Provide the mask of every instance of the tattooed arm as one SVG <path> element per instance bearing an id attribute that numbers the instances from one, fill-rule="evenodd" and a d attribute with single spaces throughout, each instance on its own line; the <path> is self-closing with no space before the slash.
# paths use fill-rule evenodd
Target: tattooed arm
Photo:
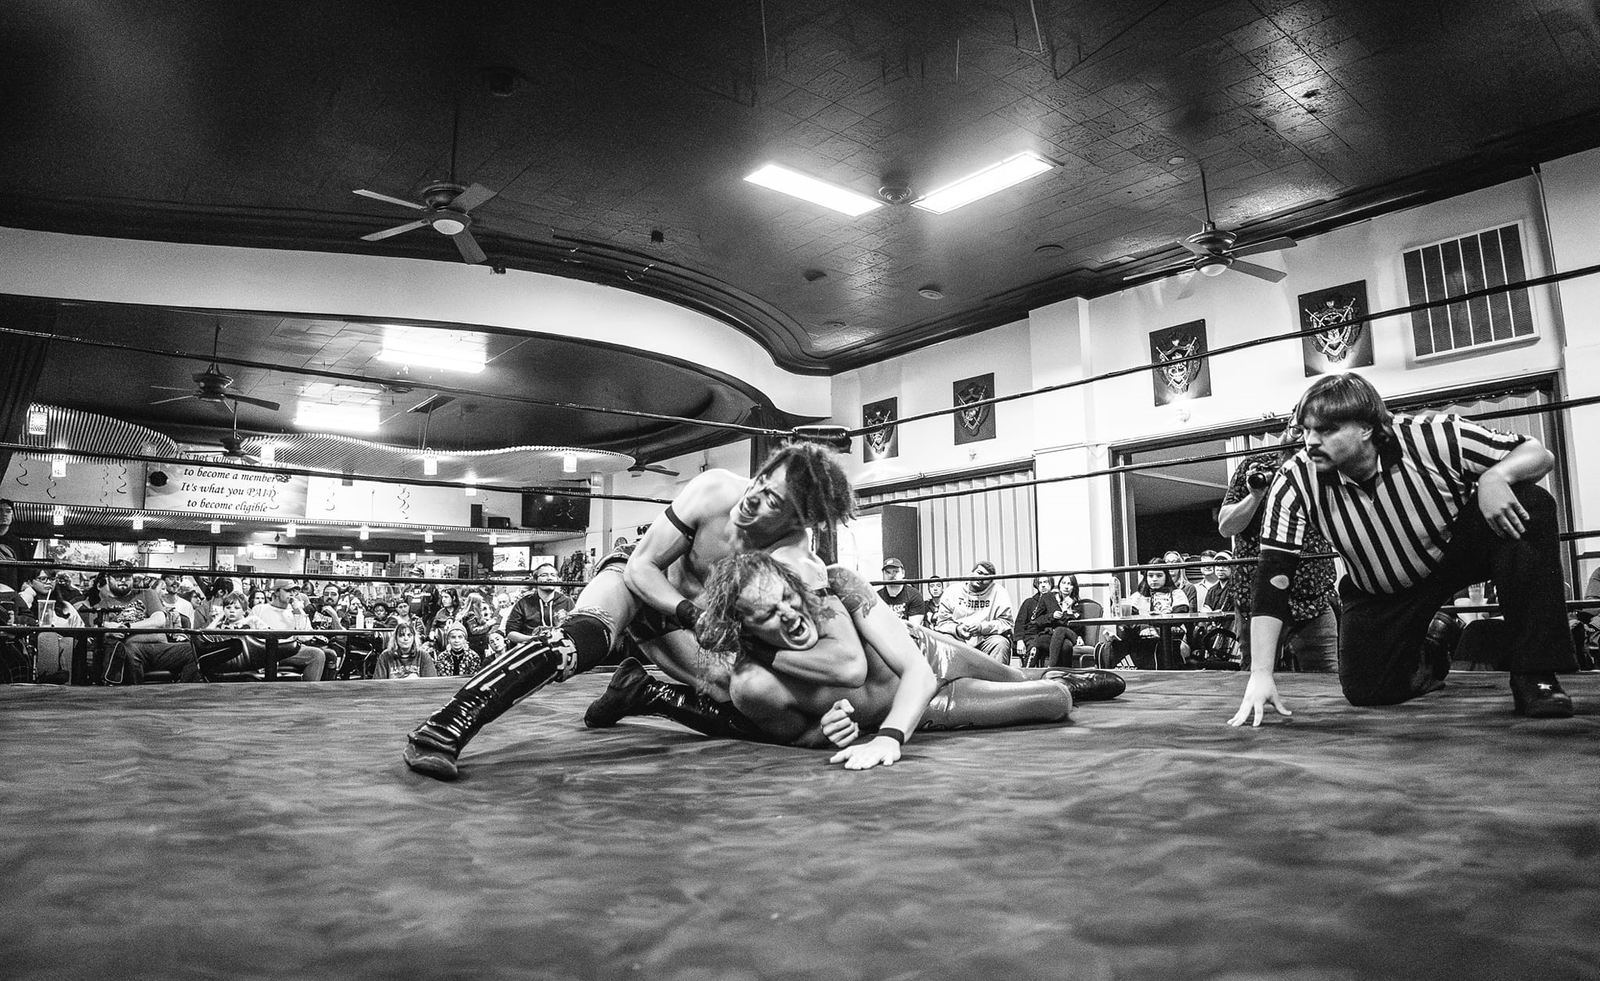
<path id="1" fill-rule="evenodd" d="M 880 728 L 897 730 L 904 738 L 914 732 L 937 688 L 937 681 L 931 668 L 902 621 L 886 606 L 857 574 L 840 566 L 829 566 L 829 586 L 850 613 L 853 624 L 863 643 L 881 658 L 898 679 L 893 700 Z M 850 769 L 865 769 L 880 765 L 891 765 L 900 758 L 902 740 L 881 734 L 863 743 L 851 745 L 859 733 L 852 721 L 831 713 L 824 719 L 823 732 L 836 744 L 844 748 L 829 761 L 840 762 Z"/>

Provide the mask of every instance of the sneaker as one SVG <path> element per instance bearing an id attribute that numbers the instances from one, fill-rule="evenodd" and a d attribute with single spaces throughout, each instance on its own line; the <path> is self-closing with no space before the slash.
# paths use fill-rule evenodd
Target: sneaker
<path id="1" fill-rule="evenodd" d="M 650 676 L 641 662 L 635 658 L 628 657 L 618 665 L 606 690 L 587 709 L 584 718 L 585 726 L 591 728 L 601 728 L 612 727 L 623 718 L 637 713 L 647 699 Z"/>
<path id="2" fill-rule="evenodd" d="M 1537 673 L 1514 673 L 1510 675 L 1510 685 L 1516 713 L 1532 718 L 1569 718 L 1575 713 L 1571 698 L 1561 687 L 1553 672 Z"/>

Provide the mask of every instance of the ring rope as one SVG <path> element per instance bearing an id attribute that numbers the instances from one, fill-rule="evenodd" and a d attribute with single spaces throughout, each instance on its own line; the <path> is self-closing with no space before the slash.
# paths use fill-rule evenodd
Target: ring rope
<path id="1" fill-rule="evenodd" d="M 890 421 L 891 426 L 954 414 L 966 410 L 1064 390 L 1154 370 L 1171 365 L 1198 361 L 1285 340 L 1304 338 L 1324 332 L 1327 328 L 1309 328 L 1285 333 L 1264 336 L 1216 348 L 1205 353 L 1176 357 L 1171 360 L 1110 370 L 1099 374 L 1016 393 L 976 400 L 963 404 L 907 416 Z M 1556 283 L 1600 272 L 1600 263 L 1576 269 L 1512 283 L 1497 285 L 1466 293 L 1389 310 L 1368 313 L 1343 322 L 1340 326 L 1393 317 L 1513 291 Z M 885 427 L 881 425 L 846 430 L 854 438 Z"/>

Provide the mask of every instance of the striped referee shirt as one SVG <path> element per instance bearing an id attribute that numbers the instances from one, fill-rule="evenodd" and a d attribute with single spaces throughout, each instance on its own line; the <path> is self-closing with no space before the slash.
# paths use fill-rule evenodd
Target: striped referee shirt
<path id="1" fill-rule="evenodd" d="M 1282 467 L 1268 492 L 1261 534 L 1261 546 L 1301 552 L 1309 526 L 1322 532 L 1345 561 L 1353 583 L 1368 593 L 1396 593 L 1428 577 L 1439 567 L 1454 519 L 1474 498 L 1478 476 L 1504 458 L 1526 437 L 1487 429 L 1453 415 L 1393 416 L 1396 440 L 1381 447 L 1379 471 L 1368 488 L 1335 470 L 1320 474 L 1303 448 Z"/>

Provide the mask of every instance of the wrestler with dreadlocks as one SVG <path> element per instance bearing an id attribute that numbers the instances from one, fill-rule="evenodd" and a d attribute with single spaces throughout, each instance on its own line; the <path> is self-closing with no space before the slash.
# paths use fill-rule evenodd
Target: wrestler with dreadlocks
<path id="1" fill-rule="evenodd" d="M 826 588 L 827 572 L 806 541 L 805 528 L 837 524 L 853 515 L 854 492 L 836 454 L 815 443 L 797 441 L 775 451 L 751 480 L 722 469 L 709 470 L 693 479 L 640 540 L 631 555 L 616 552 L 602 560 L 562 627 L 519 645 L 472 677 L 453 698 L 409 735 L 403 758 L 412 769 L 441 780 L 456 779 L 458 754 L 482 727 L 546 684 L 589 670 L 626 638 L 673 678 L 690 683 L 678 700 L 677 710 L 702 731 L 745 735 L 749 724 L 728 708 L 729 666 L 703 658 L 692 633 L 700 612 L 695 603 L 715 563 L 743 549 L 774 552 L 797 569 L 810 589 Z M 864 661 L 840 651 L 832 659 L 807 652 L 781 652 L 773 669 L 814 684 L 861 685 L 866 673 Z M 837 615 L 845 615 L 837 600 L 828 600 Z"/>

